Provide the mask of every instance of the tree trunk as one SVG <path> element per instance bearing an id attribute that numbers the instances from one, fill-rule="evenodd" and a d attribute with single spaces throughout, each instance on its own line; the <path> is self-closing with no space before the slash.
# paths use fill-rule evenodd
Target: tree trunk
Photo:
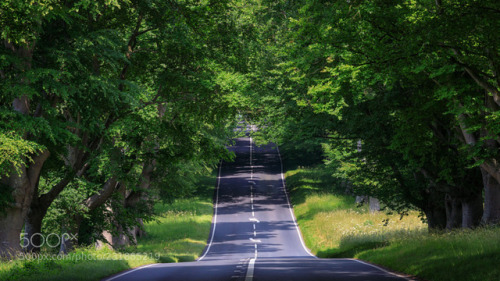
<path id="1" fill-rule="evenodd" d="M 66 254 L 70 252 L 74 249 L 75 245 L 78 245 L 78 236 L 80 225 L 82 221 L 82 219 L 81 215 L 77 215 L 74 219 L 74 223 L 72 226 L 68 227 L 62 227 L 61 240 L 60 248 L 59 253 Z"/>
<path id="2" fill-rule="evenodd" d="M 380 203 L 378 199 L 374 197 L 369 197 L 369 209 L 371 213 L 374 213 L 380 211 Z"/>
<path id="3" fill-rule="evenodd" d="M 446 213 L 444 209 L 440 208 L 430 208 L 432 209 L 428 209 L 424 210 L 426 217 L 429 230 L 437 230 L 444 229 L 446 226 Z"/>
<path id="4" fill-rule="evenodd" d="M 479 225 L 481 221 L 481 218 L 483 214 L 483 203 L 482 192 L 478 192 L 472 197 L 462 201 L 462 228 L 473 228 Z"/>
<path id="5" fill-rule="evenodd" d="M 15 171 L 1 183 L 9 186 L 12 190 L 12 195 L 14 202 L 5 208 L 4 212 L 0 217 L 0 257 L 12 257 L 21 251 L 21 246 L 20 235 L 30 206 L 34 191 L 37 187 L 41 170 L 45 161 L 50 154 L 47 150 L 34 157 L 32 163 L 27 167 L 23 167 L 19 174 Z"/>
<path id="6" fill-rule="evenodd" d="M 95 209 L 103 204 L 110 198 L 117 187 L 119 183 L 113 178 L 108 179 L 99 192 L 86 199 L 83 203 L 87 208 L 89 212 Z M 66 254 L 74 249 L 74 245 L 78 245 L 78 240 L 77 236 L 80 231 L 80 226 L 82 222 L 82 215 L 80 214 L 73 219 L 75 223 L 71 229 L 71 230 L 63 228 L 63 233 L 61 239 L 60 253 Z M 64 230 L 68 231 L 66 236 Z"/>
<path id="7" fill-rule="evenodd" d="M 367 202 L 367 197 L 365 196 L 356 196 L 355 201 L 356 204 L 363 204 Z"/>
<path id="8" fill-rule="evenodd" d="M 450 230 L 456 228 L 460 227 L 462 224 L 462 202 L 461 200 L 457 198 L 453 198 L 449 195 L 446 195 L 445 203 L 446 211 L 446 229 Z"/>
<path id="9" fill-rule="evenodd" d="M 36 189 L 30 206 L 30 210 L 28 213 L 25 224 L 25 233 L 27 233 L 28 242 L 25 249 L 29 252 L 40 252 L 40 247 L 41 239 L 40 235 L 33 235 L 36 233 L 42 233 L 42 222 L 51 204 L 75 176 L 81 176 L 85 171 L 88 165 L 83 165 L 83 160 L 82 161 L 74 163 L 72 169 L 80 169 L 77 173 L 72 173 L 68 174 L 55 185 L 51 189 L 50 191 L 38 197 L 38 192 Z"/>
<path id="10" fill-rule="evenodd" d="M 136 227 L 136 237 L 138 237 L 138 238 L 146 236 L 147 233 L 144 230 L 144 225 L 142 217 L 137 219 L 139 226 Z"/>
<path id="11" fill-rule="evenodd" d="M 122 199 L 119 203 L 126 208 L 133 209 L 143 199 L 145 195 L 144 191 L 150 188 L 152 174 L 157 161 L 153 160 L 150 162 L 144 164 L 141 174 L 141 180 L 136 190 L 128 191 L 125 185 L 119 183 L 119 187 L 116 191 L 122 194 Z M 103 232 L 106 242 L 114 248 L 120 248 L 128 245 L 137 243 L 137 236 L 145 235 L 140 227 L 136 226 L 129 227 L 125 225 L 119 225 L 116 221 L 112 223 L 116 226 L 117 235 L 113 235 L 108 231 Z M 142 219 L 137 219 L 139 224 L 143 226 Z M 107 209 L 111 212 L 114 210 Z M 102 246 L 102 243 L 98 245 Z"/>
<path id="12" fill-rule="evenodd" d="M 49 155 L 49 151 L 44 151 L 33 157 L 32 162 L 23 167 L 18 171 L 14 171 L 7 177 L 2 180 L 1 184 L 9 188 L 12 192 L 13 202 L 7 206 L 0 215 L 0 257 L 10 257 L 14 256 L 21 251 L 20 238 L 21 231 L 33 196 L 34 189 L 37 187 L 40 171 L 45 161 Z M 16 54 L 20 60 L 17 67 L 23 75 L 31 69 L 32 58 L 34 42 L 27 43 L 23 46 L 17 46 L 5 39 L 3 42 L 5 48 Z M 12 101 L 12 110 L 24 115 L 28 115 L 30 111 L 30 100 L 26 94 L 20 93 L 20 95 Z M 20 74 L 19 79 L 19 84 L 26 84 L 30 82 Z M 24 163 L 30 163 L 25 159 Z M 25 132 L 24 137 L 27 137 Z"/>
<path id="13" fill-rule="evenodd" d="M 484 212 L 481 221 L 484 224 L 494 224 L 500 222 L 500 185 L 496 179 L 492 175 L 485 171 L 486 170 L 481 169 L 483 177 L 484 191 Z"/>
<path id="14" fill-rule="evenodd" d="M 9 208 L 4 216 L 0 220 L 0 239 L 1 243 L 0 248 L 0 258 L 12 258 L 16 255 L 21 251 L 20 242 L 20 235 L 23 225 L 24 218 L 24 214 L 23 208 L 19 206 L 14 208 Z"/>
<path id="15" fill-rule="evenodd" d="M 425 197 L 425 204 L 422 208 L 426 216 L 428 226 L 429 230 L 440 230 L 445 228 L 447 220 L 446 219 L 446 211 L 442 194 L 435 191 L 430 190 L 430 191 L 424 193 Z"/>
<path id="16" fill-rule="evenodd" d="M 42 226 L 42 222 L 46 212 L 40 211 L 42 210 L 31 209 L 25 221 L 25 232 L 27 240 L 24 241 L 26 242 L 24 245 L 26 251 L 35 253 L 40 251 L 41 243 L 42 243 L 41 238 Z"/>

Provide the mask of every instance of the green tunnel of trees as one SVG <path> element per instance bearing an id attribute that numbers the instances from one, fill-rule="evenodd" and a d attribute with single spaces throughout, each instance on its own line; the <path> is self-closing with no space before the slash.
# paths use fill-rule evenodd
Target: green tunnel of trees
<path id="1" fill-rule="evenodd" d="M 232 159 L 226 149 L 238 120 L 242 118 L 259 127 L 258 136 L 279 144 L 288 143 L 307 150 L 321 149 L 325 162 L 339 178 L 345 179 L 355 193 L 376 197 L 390 209 L 404 213 L 412 208 L 421 211 L 430 229 L 472 228 L 500 222 L 500 33 L 500 3 L 495 0 L 376 0 L 372 1 L 168 0 L 44 0 L 28 1 L 4 0 L 0 5 L 0 255 L 7 257 L 23 251 L 38 251 L 39 233 L 55 232 L 76 235 L 78 240 L 61 241 L 61 250 L 70 250 L 74 241 L 82 245 L 99 238 L 117 246 L 133 242 L 141 232 L 142 221 L 152 218 L 154 201 L 190 195 L 196 175 L 216 166 L 220 159 Z M 34 241 L 21 247 L 21 232 Z"/>

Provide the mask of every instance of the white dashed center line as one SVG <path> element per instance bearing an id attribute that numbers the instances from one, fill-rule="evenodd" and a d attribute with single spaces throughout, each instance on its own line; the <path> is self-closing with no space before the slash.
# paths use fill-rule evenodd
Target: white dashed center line
<path id="1" fill-rule="evenodd" d="M 254 208 L 253 187 L 256 183 L 253 181 L 249 181 L 250 185 L 250 197 L 252 214 L 252 218 L 248 219 L 253 222 L 253 236 L 254 238 L 250 238 L 251 241 L 254 242 L 254 258 L 249 261 L 247 272 L 245 277 L 245 281 L 252 281 L 253 279 L 254 269 L 254 265 L 258 254 L 257 243 L 259 243 L 262 241 L 254 239 L 257 236 L 256 229 L 256 225 L 259 221 L 255 216 Z M 251 176 L 251 180 L 253 180 L 253 156 L 252 139 L 250 136 L 250 162 Z"/>

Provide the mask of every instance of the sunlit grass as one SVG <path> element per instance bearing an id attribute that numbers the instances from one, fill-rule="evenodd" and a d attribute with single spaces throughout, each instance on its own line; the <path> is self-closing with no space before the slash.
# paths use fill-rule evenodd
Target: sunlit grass
<path id="1" fill-rule="evenodd" d="M 156 262 L 156 259 L 146 254 L 131 254 L 119 253 L 106 248 L 98 250 L 93 248 L 80 248 L 67 255 L 53 255 L 43 254 L 38 257 L 33 257 L 14 260 L 0 263 L 0 280 L 62 280 L 99 280 L 114 273 L 139 266 Z"/>
<path id="2" fill-rule="evenodd" d="M 316 168 L 300 168 L 286 173 L 286 181 L 290 191 L 296 217 L 307 246 L 319 257 L 354 257 L 378 264 L 391 269 L 432 281 L 472 280 L 499 281 L 500 268 L 500 228 L 468 230 L 458 230 L 450 233 L 429 233 L 416 212 L 411 212 L 400 220 L 399 214 L 388 215 L 382 212 L 370 213 L 366 206 L 358 207 L 353 196 L 346 195 L 338 183 L 324 167 L 320 166 Z"/>
<path id="3" fill-rule="evenodd" d="M 286 172 L 286 179 L 288 187 L 291 192 L 291 199 L 294 204 L 294 211 L 306 244 L 313 253 L 321 257 L 343 257 L 350 256 L 359 251 L 369 248 L 378 247 L 400 237 L 405 237 L 419 235 L 426 232 L 426 225 L 422 223 L 416 212 L 412 212 L 407 216 L 401 218 L 398 214 L 389 215 L 383 212 L 369 213 L 367 206 L 357 206 L 354 196 L 346 195 L 338 183 L 325 168 L 320 167 L 314 168 L 298 169 Z"/>
<path id="4" fill-rule="evenodd" d="M 0 281 L 27 280 L 98 280 L 118 272 L 148 264 L 160 262 L 173 262 L 192 261 L 198 258 L 205 247 L 210 230 L 213 210 L 212 201 L 216 175 L 204 177 L 200 182 L 196 196 L 190 198 L 178 199 L 170 204 L 158 203 L 155 207 L 159 215 L 156 219 L 145 224 L 146 236 L 139 239 L 137 245 L 128 247 L 118 252 L 105 247 L 99 251 L 92 246 L 85 248 L 80 248 L 70 254 L 60 257 L 56 255 L 29 259 L 18 259 L 10 261 L 0 261 Z"/>
<path id="5" fill-rule="evenodd" d="M 159 262 L 168 262 L 191 261 L 196 260 L 202 252 L 206 245 L 211 225 L 213 211 L 212 192 L 206 193 L 195 198 L 179 199 L 171 204 L 163 204 L 157 206 L 157 210 L 160 214 L 156 221 L 149 222 L 144 226 L 147 233 L 146 237 L 139 239 L 137 247 L 133 251 L 153 253 L 153 254 L 159 256 Z M 207 185 L 214 184 L 213 179 L 209 179 Z M 210 185 L 212 190 L 214 185 Z"/>
<path id="6" fill-rule="evenodd" d="M 421 277 L 428 280 L 441 280 L 445 281 L 460 280 L 467 280 L 488 281 L 499 280 L 500 270 L 500 227 L 486 229 L 468 230 L 459 230 L 451 233 L 423 235 L 395 240 L 387 246 L 358 253 L 355 257 L 386 266 L 398 271 Z"/>

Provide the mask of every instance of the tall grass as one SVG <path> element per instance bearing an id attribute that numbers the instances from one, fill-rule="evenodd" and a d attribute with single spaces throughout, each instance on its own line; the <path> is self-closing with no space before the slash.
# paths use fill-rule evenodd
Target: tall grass
<path id="1" fill-rule="evenodd" d="M 423 235 L 395 240 L 385 247 L 381 248 L 368 250 L 358 253 L 355 257 L 386 266 L 395 270 L 433 281 L 453 281 L 457 280 L 478 281 L 489 281 L 500 280 L 500 227 L 471 230 L 461 230 L 448 233 Z"/>
<path id="2" fill-rule="evenodd" d="M 294 211 L 305 241 L 310 250 L 320 257 L 351 257 L 359 251 L 385 245 L 390 241 L 400 237 L 415 236 L 426 232 L 426 225 L 422 223 L 416 212 L 410 212 L 408 216 L 402 217 L 396 214 L 390 215 L 383 212 L 370 213 L 366 206 L 357 206 L 354 196 L 346 195 L 338 180 L 332 177 L 328 170 L 321 166 L 314 168 L 300 168 L 286 172 L 287 185 L 291 193 L 291 199 L 294 206 Z"/>
<path id="3" fill-rule="evenodd" d="M 366 206 L 358 206 L 354 201 L 354 197 L 346 195 L 338 183 L 322 165 L 315 168 L 300 168 L 286 172 L 286 178 L 298 223 L 307 246 L 319 257 L 354 257 L 375 263 L 391 269 L 431 281 L 453 281 L 468 280 L 487 281 L 500 280 L 500 227 L 471 230 L 461 230 L 445 233 L 429 233 L 416 212 L 411 212 L 401 219 L 398 215 L 388 215 L 382 212 L 370 213 Z"/>

